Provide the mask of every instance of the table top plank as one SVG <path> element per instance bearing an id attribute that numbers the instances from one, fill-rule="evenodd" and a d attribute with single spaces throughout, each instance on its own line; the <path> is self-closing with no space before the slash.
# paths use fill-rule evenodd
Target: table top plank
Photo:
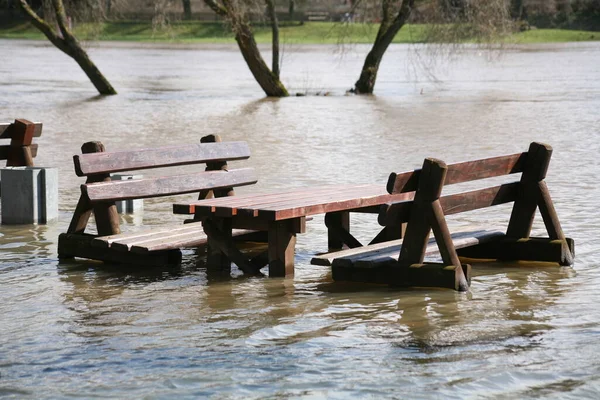
<path id="1" fill-rule="evenodd" d="M 254 204 L 244 207 L 238 207 L 237 211 L 238 215 L 243 215 L 256 217 L 261 212 L 267 210 L 276 210 L 301 207 L 317 203 L 325 203 L 335 201 L 342 199 L 351 199 L 364 196 L 369 196 L 373 193 L 381 194 L 381 187 L 374 188 L 371 184 L 348 188 L 343 188 L 337 187 L 332 190 L 327 191 L 294 193 L 296 195 L 286 198 L 273 198 L 268 201 Z"/>
<path id="2" fill-rule="evenodd" d="M 222 205 L 215 207 L 213 213 L 218 216 L 230 216 L 239 214 L 239 210 L 248 208 L 253 209 L 259 209 L 270 206 L 270 205 L 283 203 L 314 196 L 321 196 L 321 197 L 334 194 L 340 189 L 334 186 L 323 186 L 325 187 L 308 188 L 304 188 L 297 190 L 280 193 L 271 194 L 270 196 L 258 196 L 242 200 L 243 201 L 233 202 L 228 205 Z M 254 212 L 249 216 L 256 216 Z"/>
<path id="3" fill-rule="evenodd" d="M 189 203 L 178 203 L 174 205 L 174 212 L 180 214 L 195 214 L 201 216 L 215 216 L 230 217 L 236 215 L 248 217 L 258 217 L 263 220 L 273 221 L 301 217 L 315 214 L 356 209 L 375 206 L 394 201 L 411 199 L 415 193 L 388 194 L 384 185 L 369 184 L 361 185 L 338 185 L 311 187 L 305 187 L 284 191 L 242 195 L 223 198 L 216 198 L 196 201 Z"/>

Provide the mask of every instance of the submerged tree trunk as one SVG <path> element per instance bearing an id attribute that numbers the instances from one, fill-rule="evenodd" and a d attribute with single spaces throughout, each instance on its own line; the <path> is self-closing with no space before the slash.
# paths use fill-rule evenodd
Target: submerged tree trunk
<path id="1" fill-rule="evenodd" d="M 192 18 L 191 4 L 191 0 L 182 0 L 183 4 L 184 15 L 183 16 L 185 20 L 191 20 Z"/>
<path id="2" fill-rule="evenodd" d="M 71 32 L 68 26 L 66 14 L 62 0 L 52 0 L 52 5 L 54 9 L 59 31 L 57 32 L 45 21 L 38 16 L 31 8 L 28 4 L 26 0 L 19 0 L 21 8 L 30 19 L 33 25 L 37 28 L 59 49 L 74 59 L 86 74 L 100 94 L 105 95 L 113 95 L 118 93 L 116 91 L 91 60 L 81 45 Z"/>
<path id="3" fill-rule="evenodd" d="M 279 80 L 280 74 L 279 49 L 279 27 L 277 17 L 273 0 L 265 0 L 267 4 L 267 9 L 269 16 L 271 20 L 272 32 L 272 72 Z"/>
<path id="4" fill-rule="evenodd" d="M 399 10 L 395 17 L 390 12 L 391 6 L 390 1 L 383 1 L 383 17 L 374 43 L 364 62 L 359 79 L 355 84 L 354 92 L 358 94 L 372 94 L 375 86 L 379 66 L 385 52 L 398 32 L 406 22 L 409 17 L 413 7 L 415 0 L 403 0 Z"/>
<path id="5" fill-rule="evenodd" d="M 246 19 L 244 11 L 237 8 L 238 3 L 230 0 L 222 0 L 223 4 L 219 4 L 214 0 L 204 0 L 207 5 L 216 13 L 225 18 L 230 22 L 235 35 L 235 39 L 242 54 L 247 64 L 255 79 L 268 97 L 285 97 L 289 95 L 287 90 L 280 80 L 278 75 L 271 71 L 263 59 L 256 42 L 249 21 Z"/>

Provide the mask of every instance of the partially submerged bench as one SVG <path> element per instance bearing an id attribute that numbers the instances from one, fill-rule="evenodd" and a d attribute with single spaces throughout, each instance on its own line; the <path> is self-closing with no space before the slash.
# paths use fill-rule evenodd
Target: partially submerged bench
<path id="1" fill-rule="evenodd" d="M 527 152 L 447 165 L 438 159 L 426 159 L 421 169 L 398 174 L 392 173 L 389 178 L 387 189 L 389 193 L 414 193 L 414 199 L 385 205 L 381 207 L 378 220 L 380 225 L 398 227 L 406 224 L 404 237 L 400 239 L 321 255 L 313 258 L 312 264 L 331 265 L 334 280 L 380 283 L 403 286 L 431 286 L 453 288 L 460 291 L 466 291 L 470 283 L 470 265 L 461 263 L 459 256 L 476 259 L 491 259 L 507 261 L 529 261 L 552 262 L 565 266 L 573 264 L 574 242 L 564 235 L 544 179 L 547 171 L 552 151 L 550 146 L 533 142 Z M 485 227 L 468 232 L 450 233 L 445 216 L 510 202 L 514 203 L 506 233 Z M 441 196 L 443 186 L 505 175 L 523 173 L 518 181 L 450 195 Z M 536 208 L 540 212 L 548 234 L 548 238 L 530 238 Z M 424 262 L 425 256 L 437 255 L 443 262 Z M 428 240 L 432 230 L 435 240 Z"/>
<path id="2" fill-rule="evenodd" d="M 73 156 L 76 176 L 87 177 L 86 183 L 81 186 L 81 195 L 67 232 L 60 235 L 58 248 L 59 258 L 79 257 L 111 262 L 158 266 L 180 263 L 181 259 L 181 248 L 205 245 L 207 240 L 200 221 L 177 225 L 170 224 L 155 226 L 140 232 L 122 234 L 115 201 L 150 198 L 199 192 L 199 199 L 234 195 L 233 187 L 253 184 L 257 181 L 253 168 L 227 169 L 227 161 L 248 159 L 251 153 L 246 142 L 221 142 L 218 136 L 203 137 L 200 144 L 190 144 L 160 148 L 128 151 L 106 152 L 101 142 L 87 142 L 82 147 L 82 154 Z M 191 173 L 133 180 L 111 181 L 111 173 L 188 165 L 205 163 L 207 169 Z M 92 212 L 94 213 L 97 230 L 97 234 L 86 234 L 85 230 Z M 233 235 L 244 235 L 250 231 L 236 230 Z M 171 205 L 165 209 L 171 212 Z"/>
<path id="3" fill-rule="evenodd" d="M 0 146 L 0 160 L 6 160 L 6 166 L 34 166 L 33 158 L 37 156 L 38 145 L 33 143 L 33 138 L 42 136 L 42 123 L 34 123 L 24 119 L 17 119 L 12 123 L 0 123 L 0 139 L 4 139 L 1 143 L 7 140 L 11 141 Z"/>

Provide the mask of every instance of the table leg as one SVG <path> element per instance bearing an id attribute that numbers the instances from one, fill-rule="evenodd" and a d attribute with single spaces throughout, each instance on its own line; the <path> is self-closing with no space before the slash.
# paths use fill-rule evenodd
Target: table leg
<path id="1" fill-rule="evenodd" d="M 328 213 L 326 214 L 328 229 L 328 247 L 329 251 L 341 250 L 344 246 L 344 241 L 342 237 L 338 234 L 338 229 L 334 229 L 334 227 L 340 228 L 348 232 L 350 231 L 350 212 L 335 212 L 333 213 Z"/>
<path id="2" fill-rule="evenodd" d="M 289 220 L 284 221 L 274 221 L 269 224 L 268 238 L 269 274 L 270 277 L 281 277 L 294 274 L 294 262 L 296 238 L 296 234 Z"/>
<path id="3" fill-rule="evenodd" d="M 231 271 L 231 260 L 225 255 L 221 249 L 222 245 L 218 243 L 232 240 L 232 223 L 231 219 L 216 219 L 210 220 L 223 236 L 218 239 L 212 235 L 208 235 L 207 246 L 207 267 L 217 269 L 224 271 L 224 270 Z"/>

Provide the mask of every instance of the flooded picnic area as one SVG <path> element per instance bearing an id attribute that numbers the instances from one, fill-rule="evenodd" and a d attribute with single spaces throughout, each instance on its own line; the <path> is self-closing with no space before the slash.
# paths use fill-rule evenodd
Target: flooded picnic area
<path id="1" fill-rule="evenodd" d="M 44 225 L 0 226 L 0 394 L 23 398 L 324 398 L 598 398 L 600 394 L 600 255 L 597 175 L 600 169 L 600 42 L 510 46 L 500 51 L 469 49 L 430 70 L 417 65 L 426 54 L 422 47 L 392 44 L 382 63 L 374 96 L 346 95 L 358 76 L 368 46 L 357 45 L 342 52 L 334 46 L 288 46 L 284 55 L 282 78 L 291 93 L 309 94 L 280 99 L 265 99 L 234 45 L 90 44 L 89 54 L 120 94 L 101 98 L 76 63 L 44 41 L 0 40 L 5 56 L 0 66 L 0 123 L 22 118 L 44 123 L 35 165 L 59 168 L 59 221 Z M 247 141 L 253 155 L 242 165 L 256 168 L 259 184 L 237 189 L 237 193 L 337 184 L 387 183 L 388 173 L 419 169 L 425 157 L 436 157 L 449 163 L 525 151 L 533 140 L 550 144 L 554 150 L 546 180 L 565 234 L 575 240 L 576 254 L 573 268 L 534 264 L 473 263 L 473 279 L 469 293 L 429 288 L 393 289 L 383 286 L 333 282 L 329 268 L 309 264 L 313 254 L 327 251 L 327 230 L 320 215 L 307 223 L 307 232 L 297 236 L 295 276 L 284 278 L 245 277 L 234 268 L 232 277 L 213 276 L 193 250 L 185 250 L 181 268 L 150 269 L 112 266 L 84 260 L 58 262 L 57 237 L 67 229 L 84 180 L 74 174 L 72 157 L 86 141 L 100 140 L 109 151 L 196 143 L 207 134 L 219 134 L 225 141 Z M 184 216 L 172 214 L 172 203 L 194 195 L 147 200 L 141 213 L 121 216 L 124 229 L 136 230 L 152 224 L 183 221 Z M 506 227 L 510 204 L 449 217 L 450 226 Z M 374 236 L 379 227 L 373 214 L 352 219 L 352 229 L 359 239 Z M 544 231 L 538 214 L 533 230 Z"/>

